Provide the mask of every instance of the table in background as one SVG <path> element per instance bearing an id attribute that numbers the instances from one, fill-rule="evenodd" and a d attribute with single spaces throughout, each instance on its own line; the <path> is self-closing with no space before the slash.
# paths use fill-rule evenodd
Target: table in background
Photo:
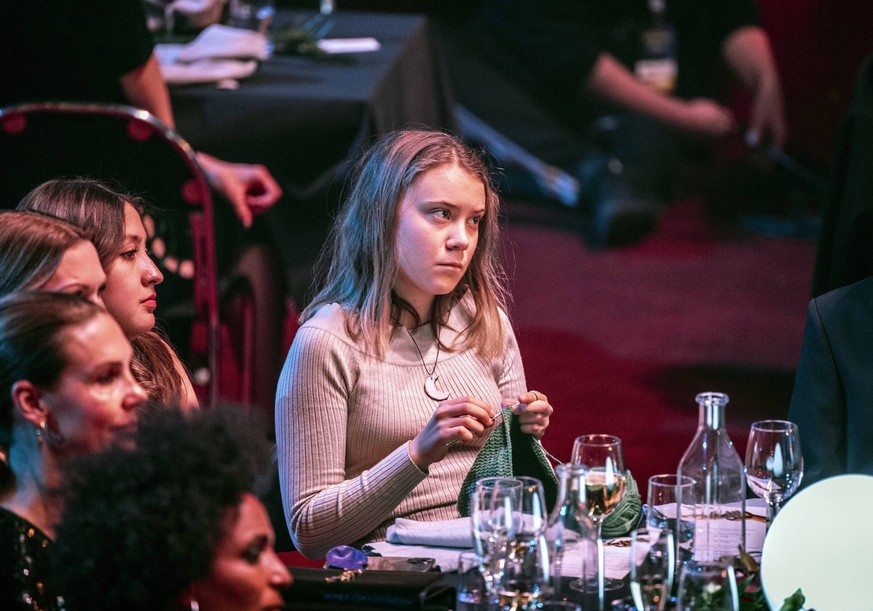
<path id="1" fill-rule="evenodd" d="M 283 199 L 264 218 L 287 271 L 290 267 L 307 264 L 323 242 L 324 232 L 352 161 L 360 150 L 380 135 L 402 127 L 421 126 L 453 129 L 452 98 L 442 62 L 434 46 L 426 17 L 420 15 L 339 11 L 330 17 L 335 23 L 327 38 L 375 37 L 382 46 L 378 51 L 353 55 L 348 62 L 333 58 L 321 59 L 297 56 L 275 56 L 263 63 L 253 77 L 242 81 L 237 90 L 223 90 L 211 85 L 173 87 L 171 93 L 178 131 L 197 148 L 231 161 L 262 163 L 268 167 L 285 191 Z M 312 14 L 294 11 L 278 11 L 274 27 Z"/>

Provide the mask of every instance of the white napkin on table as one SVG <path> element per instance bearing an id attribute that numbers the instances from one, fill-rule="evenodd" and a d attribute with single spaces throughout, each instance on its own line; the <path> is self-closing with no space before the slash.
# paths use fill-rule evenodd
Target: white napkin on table
<path id="1" fill-rule="evenodd" d="M 397 543 L 411 545 L 426 545 L 456 548 L 469 548 L 473 547 L 472 526 L 470 517 L 448 520 L 423 522 L 402 518 L 397 518 L 394 524 L 388 527 L 386 540 L 391 543 Z"/>
<path id="2" fill-rule="evenodd" d="M 163 76 L 168 85 L 179 85 L 217 82 L 228 79 L 238 80 L 251 76 L 257 68 L 257 61 L 225 60 L 202 60 L 197 62 L 185 63 L 159 64 Z"/>
<path id="3" fill-rule="evenodd" d="M 263 60 L 269 57 L 267 36 L 259 32 L 217 24 L 205 28 L 192 42 L 183 46 L 176 59 L 179 62 L 190 62 L 206 59 L 230 58 Z"/>
<path id="4" fill-rule="evenodd" d="M 167 83 L 172 85 L 215 82 L 227 79 L 240 79 L 250 77 L 257 68 L 257 60 L 264 60 L 269 56 L 266 36 L 258 32 L 225 26 L 216 24 L 208 27 L 192 42 L 184 45 L 174 44 L 157 44 L 155 50 L 162 74 Z"/>

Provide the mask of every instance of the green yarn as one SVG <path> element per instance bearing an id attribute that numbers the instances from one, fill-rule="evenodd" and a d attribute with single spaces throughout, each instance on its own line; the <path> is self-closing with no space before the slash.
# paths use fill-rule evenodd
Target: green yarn
<path id="1" fill-rule="evenodd" d="M 478 480 L 485 477 L 512 477 L 516 475 L 524 475 L 536 477 L 543 483 L 547 506 L 551 509 L 555 501 L 558 483 L 554 470 L 537 439 L 532 435 L 521 433 L 517 420 L 510 408 L 504 408 L 502 420 L 495 428 L 482 448 L 462 484 L 457 504 L 458 510 L 461 516 L 470 516 L 470 500 Z"/>
<path id="2" fill-rule="evenodd" d="M 541 446 L 534 436 L 521 433 L 517 420 L 509 408 L 504 408 L 502 421 L 498 424 L 482 448 L 462 484 L 457 504 L 460 516 L 470 516 L 470 500 L 478 480 L 485 477 L 510 477 L 522 475 L 537 477 L 543 483 L 547 506 L 551 511 L 556 500 L 558 483 L 556 475 Z M 637 484 L 628 470 L 625 494 L 616 509 L 603 520 L 602 537 L 609 538 L 624 536 L 630 533 L 638 523 L 641 509 L 641 499 Z"/>

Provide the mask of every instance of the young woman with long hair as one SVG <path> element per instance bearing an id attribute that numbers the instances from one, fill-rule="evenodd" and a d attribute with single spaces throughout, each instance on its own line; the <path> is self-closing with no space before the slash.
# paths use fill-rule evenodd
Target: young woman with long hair
<path id="1" fill-rule="evenodd" d="M 154 312 L 157 306 L 156 286 L 163 281 L 163 276 L 150 257 L 147 248 L 148 236 L 143 221 L 146 208 L 142 201 L 131 195 L 119 193 L 99 181 L 79 178 L 50 180 L 31 191 L 19 205 L 19 209 L 34 210 L 60 218 L 91 232 L 101 263 L 106 274 L 106 286 L 102 296 L 106 309 L 116 318 L 134 348 L 134 373 L 153 401 L 162 405 L 174 404 L 195 407 L 197 401 L 187 370 L 166 338 L 156 330 Z"/>
<path id="2" fill-rule="evenodd" d="M 396 517 L 435 520 L 458 518 L 461 487 L 506 405 L 515 404 L 509 417 L 523 433 L 538 440 L 547 428 L 552 410 L 544 393 L 528 390 L 515 337 L 506 312 L 499 244 L 499 201 L 482 158 L 454 136 L 436 131 L 411 130 L 389 134 L 363 156 L 348 196 L 322 256 L 317 293 L 304 312 L 280 379 L 276 404 L 276 429 L 280 480 L 285 511 L 293 541 L 303 554 L 318 557 L 337 544 L 352 544 L 382 538 Z"/>

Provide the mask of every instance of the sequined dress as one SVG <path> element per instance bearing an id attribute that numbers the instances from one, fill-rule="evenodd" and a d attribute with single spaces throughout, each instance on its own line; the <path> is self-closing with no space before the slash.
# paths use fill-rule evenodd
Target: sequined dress
<path id="1" fill-rule="evenodd" d="M 52 594 L 44 582 L 50 570 L 49 550 L 52 543 L 42 531 L 26 520 L 0 507 L 0 609 L 12 611 L 64 611 L 63 599 Z"/>

